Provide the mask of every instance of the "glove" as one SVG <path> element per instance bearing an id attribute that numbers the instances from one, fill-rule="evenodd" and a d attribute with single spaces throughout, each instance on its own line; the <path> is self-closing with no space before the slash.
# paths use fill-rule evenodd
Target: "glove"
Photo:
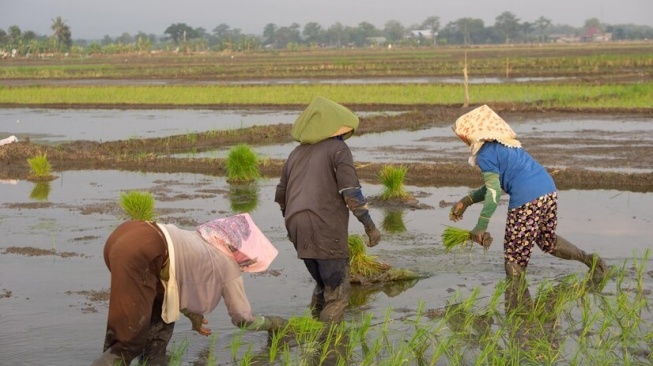
<path id="1" fill-rule="evenodd" d="M 213 334 L 210 329 L 203 326 L 209 322 L 202 316 L 204 315 L 191 312 L 186 309 L 181 310 L 181 312 L 184 315 L 190 320 L 192 325 L 192 329 L 196 331 L 200 334 L 206 336 Z"/>
<path id="2" fill-rule="evenodd" d="M 365 228 L 365 235 L 366 233 L 369 240 L 366 244 L 368 248 L 371 248 L 376 246 L 381 240 L 381 232 L 376 227 L 373 222 L 372 224 L 368 224 Z"/>
<path id="3" fill-rule="evenodd" d="M 455 223 L 463 218 L 463 214 L 468 207 L 473 204 L 472 200 L 470 196 L 466 196 L 462 199 L 454 204 L 449 214 L 449 219 Z"/>
<path id="4" fill-rule="evenodd" d="M 475 242 L 482 246 L 486 249 L 490 246 L 493 240 L 493 239 L 490 234 L 483 229 L 478 227 L 475 227 L 474 229 L 470 231 L 470 238 Z"/>
<path id="5" fill-rule="evenodd" d="M 270 333 L 274 333 L 279 331 L 286 327 L 288 323 L 288 321 L 280 317 L 276 316 L 264 316 L 265 320 L 263 327 L 261 327 L 261 330 L 267 330 L 269 334 Z"/>

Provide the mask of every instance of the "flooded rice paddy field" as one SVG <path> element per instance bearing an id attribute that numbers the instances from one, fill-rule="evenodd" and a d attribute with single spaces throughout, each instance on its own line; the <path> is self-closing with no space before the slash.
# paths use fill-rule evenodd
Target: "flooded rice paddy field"
<path id="1" fill-rule="evenodd" d="M 121 191 L 146 189 L 153 193 L 161 220 L 189 229 L 203 222 L 249 208 L 255 221 L 279 249 L 279 256 L 265 274 L 245 275 L 246 290 L 255 312 L 291 317 L 306 312 L 314 284 L 285 235 L 282 218 L 273 198 L 277 178 L 265 178 L 249 189 L 228 184 L 224 178 L 186 173 L 140 173 L 110 170 L 56 171 L 57 179 L 45 184 L 21 180 L 7 180 L 0 183 L 0 346 L 1 364 L 50 365 L 88 365 L 102 350 L 108 300 L 109 273 L 101 257 L 105 238 L 122 219 L 118 203 Z M 505 195 L 488 228 L 496 241 L 486 254 L 478 248 L 468 252 L 445 253 L 439 235 L 448 222 L 449 205 L 467 193 L 468 187 L 419 187 L 408 185 L 406 189 L 421 202 L 420 208 L 391 208 L 372 204 L 371 215 L 383 233 L 382 243 L 367 252 L 394 266 L 413 270 L 425 276 L 417 282 L 380 287 L 365 292 L 366 303 L 348 308 L 347 319 L 356 319 L 362 314 L 372 314 L 375 322 L 382 322 L 390 308 L 391 325 L 399 338 L 406 327 L 400 320 L 416 316 L 421 302 L 425 309 L 442 309 L 456 292 L 465 297 L 479 287 L 481 303 L 491 295 L 504 276 L 501 239 L 506 208 Z M 78 139 L 103 140 L 126 139 L 144 134 L 181 134 L 215 129 L 236 128 L 243 124 L 292 123 L 299 111 L 250 113 L 230 112 L 217 118 L 214 111 L 117 111 L 1 110 L 3 120 L 0 131 L 52 143 Z M 652 193 L 611 190 L 563 190 L 559 192 L 559 233 L 586 250 L 599 252 L 609 264 L 626 270 L 628 284 L 635 281 L 634 262 L 647 254 L 653 236 Z M 527 146 L 529 139 L 545 138 L 556 143 L 534 154 L 555 159 L 576 150 L 586 154 L 591 166 L 602 170 L 601 160 L 620 158 L 611 154 L 625 144 L 642 144 L 650 149 L 653 129 L 649 121 L 624 116 L 574 120 L 538 119 L 516 121 L 513 126 Z M 420 131 L 405 131 L 363 135 L 348 140 L 357 161 L 402 162 L 457 158 L 466 160 L 466 152 L 444 126 Z M 235 364 L 229 345 L 240 332 L 231 325 L 223 303 L 207 319 L 216 336 L 215 343 L 194 333 L 185 317 L 177 323 L 172 346 L 190 342 L 182 360 L 183 365 L 202 365 L 210 349 L 220 364 Z M 570 274 L 584 275 L 586 269 L 579 263 L 555 259 L 536 250 L 527 273 L 532 295 L 536 295 L 537 285 Z M 242 342 L 250 345 L 253 353 L 266 351 L 267 333 L 244 333 Z M 293 145 L 256 147 L 261 156 L 284 157 Z M 653 292 L 653 272 L 648 257 L 642 281 L 645 297 Z M 458 227 L 473 228 L 480 207 L 472 207 Z M 373 197 L 382 191 L 377 181 L 363 181 L 363 194 Z M 16 118 L 13 124 L 27 126 L 40 115 L 41 120 L 33 129 L 15 130 L 5 120 Z M 609 281 L 599 296 L 611 297 L 617 284 Z M 648 311 L 641 313 L 642 327 L 651 327 L 653 315 Z M 651 166 L 638 166 L 635 158 L 627 169 L 651 173 Z M 363 234 L 362 226 L 352 218 L 350 226 L 351 234 Z M 573 332 L 573 322 L 563 318 L 560 325 Z M 116 124 L 131 117 L 131 123 L 120 129 Z M 546 154 L 548 150 L 560 148 L 561 152 Z M 207 154 L 225 154 L 224 149 Z M 591 143 L 594 149 L 582 148 Z"/>

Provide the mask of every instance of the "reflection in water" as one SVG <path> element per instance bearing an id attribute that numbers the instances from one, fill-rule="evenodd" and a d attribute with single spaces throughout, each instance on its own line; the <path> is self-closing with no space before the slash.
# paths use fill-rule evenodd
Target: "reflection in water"
<path id="1" fill-rule="evenodd" d="M 245 213 L 254 211 L 257 207 L 259 203 L 259 188 L 255 181 L 248 184 L 230 184 L 229 191 L 230 207 L 234 214 Z"/>
<path id="2" fill-rule="evenodd" d="M 386 232 L 393 233 L 401 233 L 406 231 L 406 227 L 404 221 L 405 211 L 398 209 L 385 210 L 382 223 L 382 227 Z"/>
<path id="3" fill-rule="evenodd" d="M 49 196 L 50 190 L 50 183 L 48 182 L 37 182 L 34 187 L 30 194 L 30 199 L 41 201 L 47 201 Z"/>
<path id="4" fill-rule="evenodd" d="M 394 297 L 402 293 L 416 285 L 419 280 L 418 278 L 402 281 L 395 281 L 388 283 L 376 283 L 364 285 L 358 285 L 352 284 L 350 295 L 349 305 L 357 307 L 364 305 L 376 299 L 376 295 L 381 292 L 385 293 L 389 297 Z"/>

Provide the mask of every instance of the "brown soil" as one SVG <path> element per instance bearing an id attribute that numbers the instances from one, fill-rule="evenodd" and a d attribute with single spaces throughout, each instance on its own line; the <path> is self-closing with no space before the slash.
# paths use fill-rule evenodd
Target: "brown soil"
<path id="1" fill-rule="evenodd" d="M 280 124 L 271 126 L 259 126 L 233 131 L 199 133 L 195 141 L 190 142 L 186 135 L 171 136 L 163 138 L 137 139 L 106 142 L 76 141 L 55 146 L 33 144 L 27 141 L 0 146 L 0 179 L 30 179 L 30 172 L 26 160 L 40 153 L 46 153 L 54 171 L 111 169 L 152 172 L 182 172 L 221 176 L 225 174 L 224 160 L 215 158 L 172 158 L 171 154 L 192 151 L 200 152 L 239 143 L 255 145 L 279 144 L 291 142 L 290 125 Z M 358 135 L 399 130 L 416 130 L 439 126 L 447 126 L 459 116 L 469 110 L 455 106 L 433 106 L 429 105 L 405 106 L 351 105 L 352 110 L 410 110 L 398 115 L 362 118 Z M 653 173 L 624 173 L 588 170 L 581 168 L 550 169 L 560 189 L 613 189 L 644 192 L 653 190 Z M 466 156 L 446 156 L 435 163 L 411 163 L 406 178 L 410 185 L 421 186 L 449 186 L 458 185 L 475 186 L 481 183 L 481 176 L 466 164 Z M 533 105 L 492 105 L 493 109 L 508 119 L 567 116 L 572 120 L 574 116 L 593 114 L 633 115 L 645 118 L 653 117 L 653 110 L 543 110 Z M 648 169 L 653 166 L 653 156 L 649 146 L 634 146 L 626 143 L 618 149 L 623 159 L 603 159 L 600 166 L 606 170 L 626 167 L 624 159 L 628 161 L 629 167 Z M 554 166 L 557 161 L 565 161 L 566 166 L 590 168 L 588 161 L 582 161 L 565 151 L 552 150 L 544 147 L 555 142 L 534 138 L 526 141 L 529 150 L 544 166 Z M 358 161 L 358 170 L 361 180 L 376 181 L 379 170 L 384 164 L 362 162 Z M 260 167 L 263 175 L 269 177 L 278 177 L 284 160 L 272 159 Z M 611 156 L 598 141 L 595 147 L 589 146 L 585 148 Z M 300 106 L 275 106 L 279 108 L 295 108 L 299 110 Z M 271 108 L 267 105 L 250 108 Z"/>

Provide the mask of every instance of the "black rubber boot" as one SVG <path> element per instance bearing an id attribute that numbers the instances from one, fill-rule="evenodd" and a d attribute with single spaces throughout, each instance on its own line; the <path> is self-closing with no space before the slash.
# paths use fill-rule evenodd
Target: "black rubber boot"
<path id="1" fill-rule="evenodd" d="M 569 260 L 575 260 L 585 264 L 589 268 L 593 278 L 602 278 L 608 270 L 607 266 L 604 260 L 596 253 L 589 254 L 575 246 L 575 245 L 560 236 L 557 236 L 556 245 L 556 249 L 551 254 L 559 258 Z"/>

